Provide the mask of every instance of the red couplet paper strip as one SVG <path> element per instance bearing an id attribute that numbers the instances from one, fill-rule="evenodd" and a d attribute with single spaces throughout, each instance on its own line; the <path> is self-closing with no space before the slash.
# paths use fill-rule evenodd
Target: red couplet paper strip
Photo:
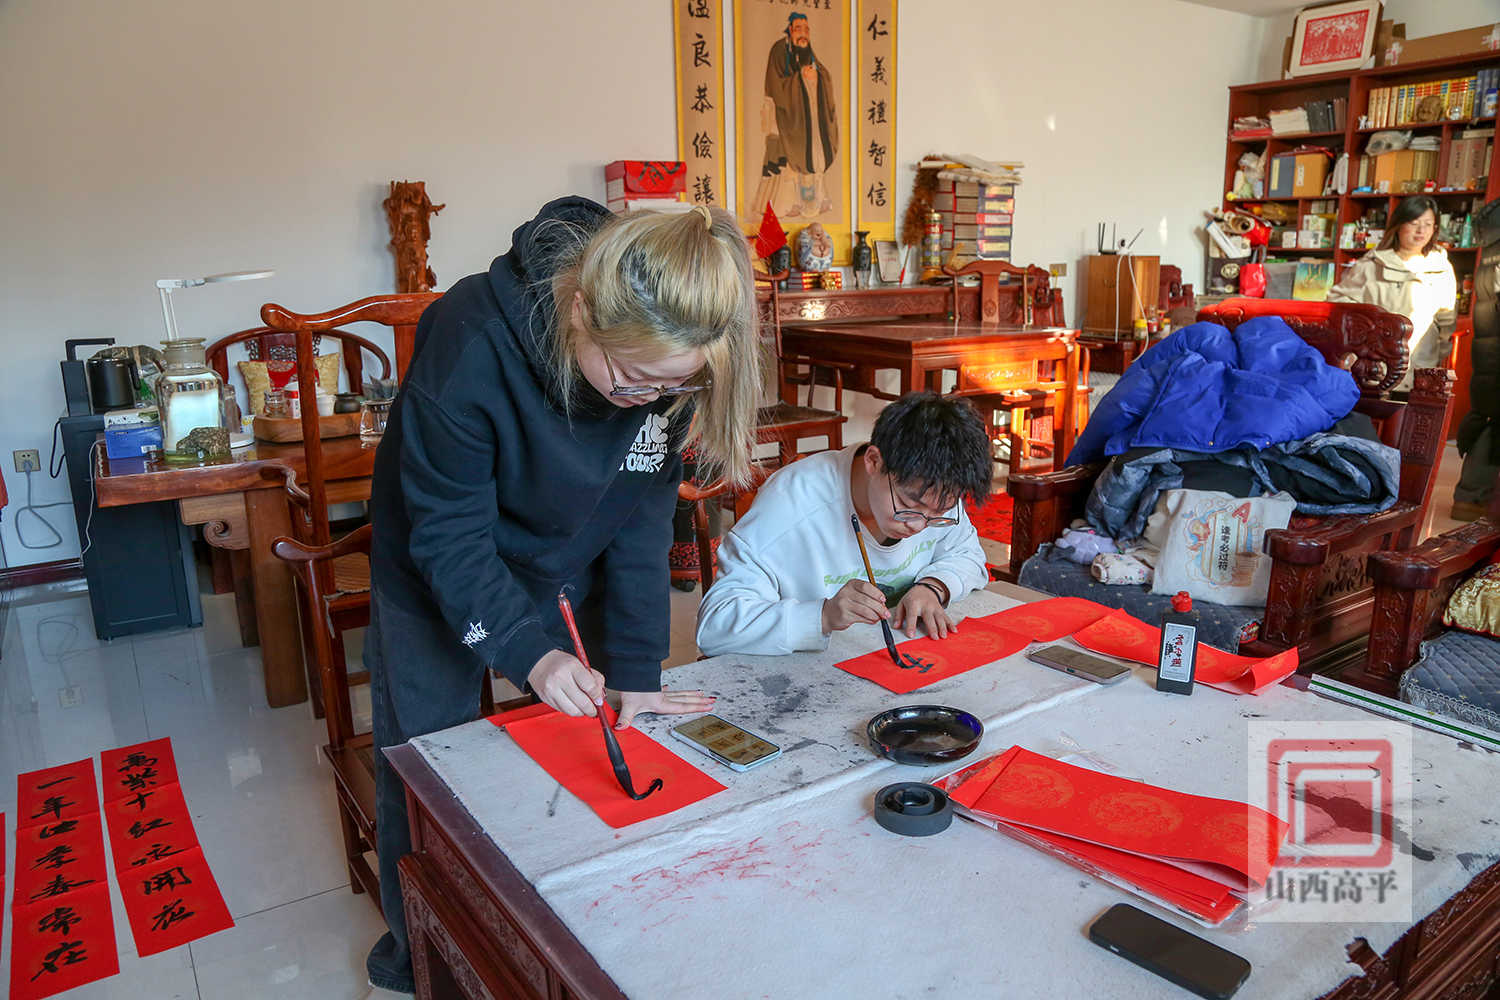
<path id="1" fill-rule="evenodd" d="M 1113 613 L 1113 609 L 1089 600 L 1070 597 L 1058 597 L 1020 605 L 979 619 L 1004 630 L 1026 636 L 1032 642 L 1052 642 L 1074 633 Z"/>
<path id="2" fill-rule="evenodd" d="M 1295 647 L 1266 658 L 1243 657 L 1200 643 L 1196 675 L 1198 681 L 1235 694 L 1255 694 L 1295 672 L 1299 664 Z M 1122 611 L 1118 610 L 1075 633 L 1073 640 L 1096 652 L 1154 666 L 1159 661 L 1160 629 L 1145 623 Z"/>
<path id="3" fill-rule="evenodd" d="M 959 631 L 941 639 L 922 637 L 899 643 L 896 648 L 902 656 L 902 666 L 894 663 L 885 647 L 836 664 L 839 669 L 874 682 L 895 693 L 904 694 L 991 663 L 1024 649 L 1030 641 L 1026 636 L 995 627 L 984 619 L 967 619 L 960 623 Z"/>
<path id="4" fill-rule="evenodd" d="M 168 786 L 180 784 L 169 737 L 101 752 L 100 757 L 103 776 L 103 801 L 109 802 Z"/>
<path id="5" fill-rule="evenodd" d="M 127 915 L 140 955 L 146 956 L 185 944 L 214 932 L 232 927 L 234 923 L 201 848 L 195 848 L 151 865 L 126 870 L 116 869 Z"/>
<path id="6" fill-rule="evenodd" d="M 1167 862 L 1216 869 L 1243 890 L 1262 884 L 1273 865 L 1289 825 L 1269 813 L 1238 801 L 1191 795 L 1082 768 L 1021 748 L 1014 748 L 1010 760 L 969 808 L 1005 822 Z"/>
<path id="7" fill-rule="evenodd" d="M 100 753 L 104 781 L 104 823 L 108 830 L 117 878 L 138 953 L 144 958 L 235 925 L 206 861 L 182 792 L 170 739 L 164 738 Z"/>
<path id="8" fill-rule="evenodd" d="M 493 716 L 489 721 L 506 729 L 525 753 L 614 829 L 666 814 L 724 790 L 724 786 L 634 728 L 614 731 L 638 791 L 647 788 L 654 778 L 662 778 L 663 787 L 643 800 L 634 800 L 624 793 L 615 777 L 596 717 L 570 717 L 542 705 Z M 614 718 L 605 705 L 607 719 Z"/>
<path id="9" fill-rule="evenodd" d="M 956 803 L 1015 839 L 1051 854 L 1099 878 L 1124 882 L 1146 894 L 1211 924 L 1219 924 L 1238 907 L 1239 901 L 1223 884 L 1157 859 L 1139 857 L 1126 852 L 1036 829 L 1007 823 L 976 808 L 976 803 L 1017 755 L 1019 748 L 1013 747 L 1006 752 L 975 763 L 936 782 Z"/>
<path id="10" fill-rule="evenodd" d="M 12 940 L 10 996 L 14 1000 L 38 1000 L 117 973 L 119 968 L 109 896 L 97 788 L 91 759 L 19 775 L 16 869 L 12 889 Z"/>

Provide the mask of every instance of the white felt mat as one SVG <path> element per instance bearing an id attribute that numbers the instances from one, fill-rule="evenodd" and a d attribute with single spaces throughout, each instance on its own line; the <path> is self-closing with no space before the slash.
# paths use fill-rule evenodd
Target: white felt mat
<path id="1" fill-rule="evenodd" d="M 836 634 L 828 651 L 781 657 L 719 657 L 673 668 L 664 674 L 671 688 L 703 688 L 719 695 L 715 714 L 766 737 L 784 749 L 781 757 L 745 772 L 734 772 L 668 735 L 684 716 L 640 716 L 637 727 L 726 786 L 727 790 L 669 815 L 613 831 L 530 760 L 505 733 L 483 720 L 411 741 L 467 809 L 525 875 L 534 881 L 549 871 L 639 840 L 696 826 L 709 816 L 736 811 L 783 793 L 826 783 L 837 785 L 894 765 L 870 751 L 864 732 L 868 719 L 886 709 L 905 704 L 944 704 L 970 711 L 990 727 L 1058 702 L 1094 694 L 1099 686 L 1016 657 L 942 681 L 924 690 L 900 696 L 834 667 L 834 663 L 884 646 L 878 627 L 866 626 Z M 1019 602 L 982 590 L 962 600 L 956 610 L 966 615 L 990 614 Z M 937 772 L 903 767 L 914 775 Z"/>
<path id="2" fill-rule="evenodd" d="M 708 981 L 725 996 L 987 996 L 1151 998 L 1186 994 L 1087 941 L 1086 926 L 1114 902 L 1144 903 L 997 832 L 963 822 L 928 840 L 889 835 L 869 817 L 874 791 L 909 769 L 896 769 L 807 795 L 788 795 L 747 813 L 716 817 L 668 841 L 658 839 L 546 875 L 537 889 L 629 996 L 685 997 Z M 1093 697 L 1055 706 L 988 734 L 982 752 L 991 754 L 1017 742 L 1037 750 L 1193 793 L 1244 797 L 1246 718 L 1332 720 L 1368 718 L 1354 709 L 1279 687 L 1255 699 L 1201 688 L 1189 699 L 1155 694 L 1150 671 L 1138 670 L 1133 679 Z M 1500 856 L 1500 827 L 1480 823 L 1496 812 L 1489 796 L 1446 795 L 1454 788 L 1493 788 L 1499 757 L 1417 731 L 1412 832 L 1419 858 L 1414 865 L 1418 915 L 1429 913 Z M 1245 957 L 1255 970 L 1237 998 L 1308 998 L 1320 995 L 1360 970 L 1344 960 L 1345 945 L 1360 935 L 1382 952 L 1405 930 L 1395 925 L 1256 923 L 1233 930 L 1208 931 L 1159 910 L 1155 912 Z"/>
<path id="3" fill-rule="evenodd" d="M 899 704 L 938 703 L 968 709 L 986 721 L 985 754 L 1016 743 L 1079 764 L 1197 794 L 1245 799 L 1248 719 L 1349 721 L 1371 717 L 1349 706 L 1278 686 L 1255 698 L 1199 687 L 1191 698 L 1156 694 L 1148 669 L 1106 689 L 1033 664 L 1018 655 L 912 694 L 899 696 L 833 668 L 831 663 L 881 646 L 878 628 L 840 633 L 827 653 L 776 658 L 724 657 L 676 668 L 666 675 L 673 687 L 705 687 L 721 696 L 717 713 L 783 745 L 783 758 L 741 774 L 716 765 L 666 735 L 675 718 L 646 718 L 640 728 L 729 786 L 728 790 L 669 816 L 613 831 L 530 762 L 502 732 L 483 721 L 412 741 L 475 818 L 629 996 L 688 997 L 710 984 L 715 995 L 782 997 L 951 995 L 1160 997 L 1177 989 L 1086 941 L 1087 924 L 1114 902 L 1145 903 L 992 830 L 962 822 L 930 840 L 889 835 L 869 818 L 874 791 L 896 780 L 930 780 L 941 772 L 890 764 L 867 750 L 862 727 L 871 714 Z M 1453 792 L 1494 788 L 1500 757 L 1415 729 L 1412 829 L 1396 835 L 1399 848 L 1415 854 L 1416 916 L 1426 915 L 1500 857 L 1500 831 L 1492 795 Z M 1154 911 L 1248 958 L 1255 970 L 1239 997 L 1314 997 L 1359 971 L 1344 959 L 1346 943 L 1363 936 L 1381 953 L 1406 929 L 1402 925 L 1247 923 L 1218 932 Z M 960 605 L 969 614 L 986 614 L 1015 602 L 983 592 Z"/>

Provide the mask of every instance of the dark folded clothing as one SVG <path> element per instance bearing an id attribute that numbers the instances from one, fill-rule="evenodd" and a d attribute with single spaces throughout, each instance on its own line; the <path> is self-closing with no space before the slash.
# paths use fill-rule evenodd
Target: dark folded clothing
<path id="1" fill-rule="evenodd" d="M 1175 449 L 1135 449 L 1116 457 L 1097 478 L 1087 504 L 1087 519 L 1098 530 L 1121 541 L 1141 536 L 1163 490 L 1182 488 L 1223 492 L 1238 497 L 1251 497 L 1285 491 L 1297 501 L 1298 514 L 1319 515 L 1378 512 L 1393 506 L 1399 494 L 1400 452 L 1380 442 L 1371 421 L 1364 414 L 1350 414 L 1327 432 L 1261 449 L 1247 447 L 1211 454 Z"/>

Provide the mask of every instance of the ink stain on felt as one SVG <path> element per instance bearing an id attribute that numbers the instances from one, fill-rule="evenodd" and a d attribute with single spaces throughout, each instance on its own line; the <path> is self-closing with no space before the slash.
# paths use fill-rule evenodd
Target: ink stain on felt
<path id="1" fill-rule="evenodd" d="M 1487 868 L 1500 859 L 1500 855 L 1475 853 L 1471 852 L 1461 852 L 1456 854 L 1456 858 L 1465 871 L 1470 873 Z"/>

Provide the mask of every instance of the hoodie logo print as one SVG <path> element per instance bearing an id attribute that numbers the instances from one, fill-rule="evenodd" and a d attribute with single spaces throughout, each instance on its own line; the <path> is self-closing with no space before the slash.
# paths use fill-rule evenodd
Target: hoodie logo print
<path id="1" fill-rule="evenodd" d="M 668 420 L 663 416 L 653 413 L 647 416 L 619 471 L 655 473 L 663 468 L 668 448 Z"/>
<path id="2" fill-rule="evenodd" d="M 483 627 L 482 622 L 470 622 L 467 632 L 462 639 L 463 644 L 471 648 L 488 637 L 489 635 L 488 631 Z"/>

